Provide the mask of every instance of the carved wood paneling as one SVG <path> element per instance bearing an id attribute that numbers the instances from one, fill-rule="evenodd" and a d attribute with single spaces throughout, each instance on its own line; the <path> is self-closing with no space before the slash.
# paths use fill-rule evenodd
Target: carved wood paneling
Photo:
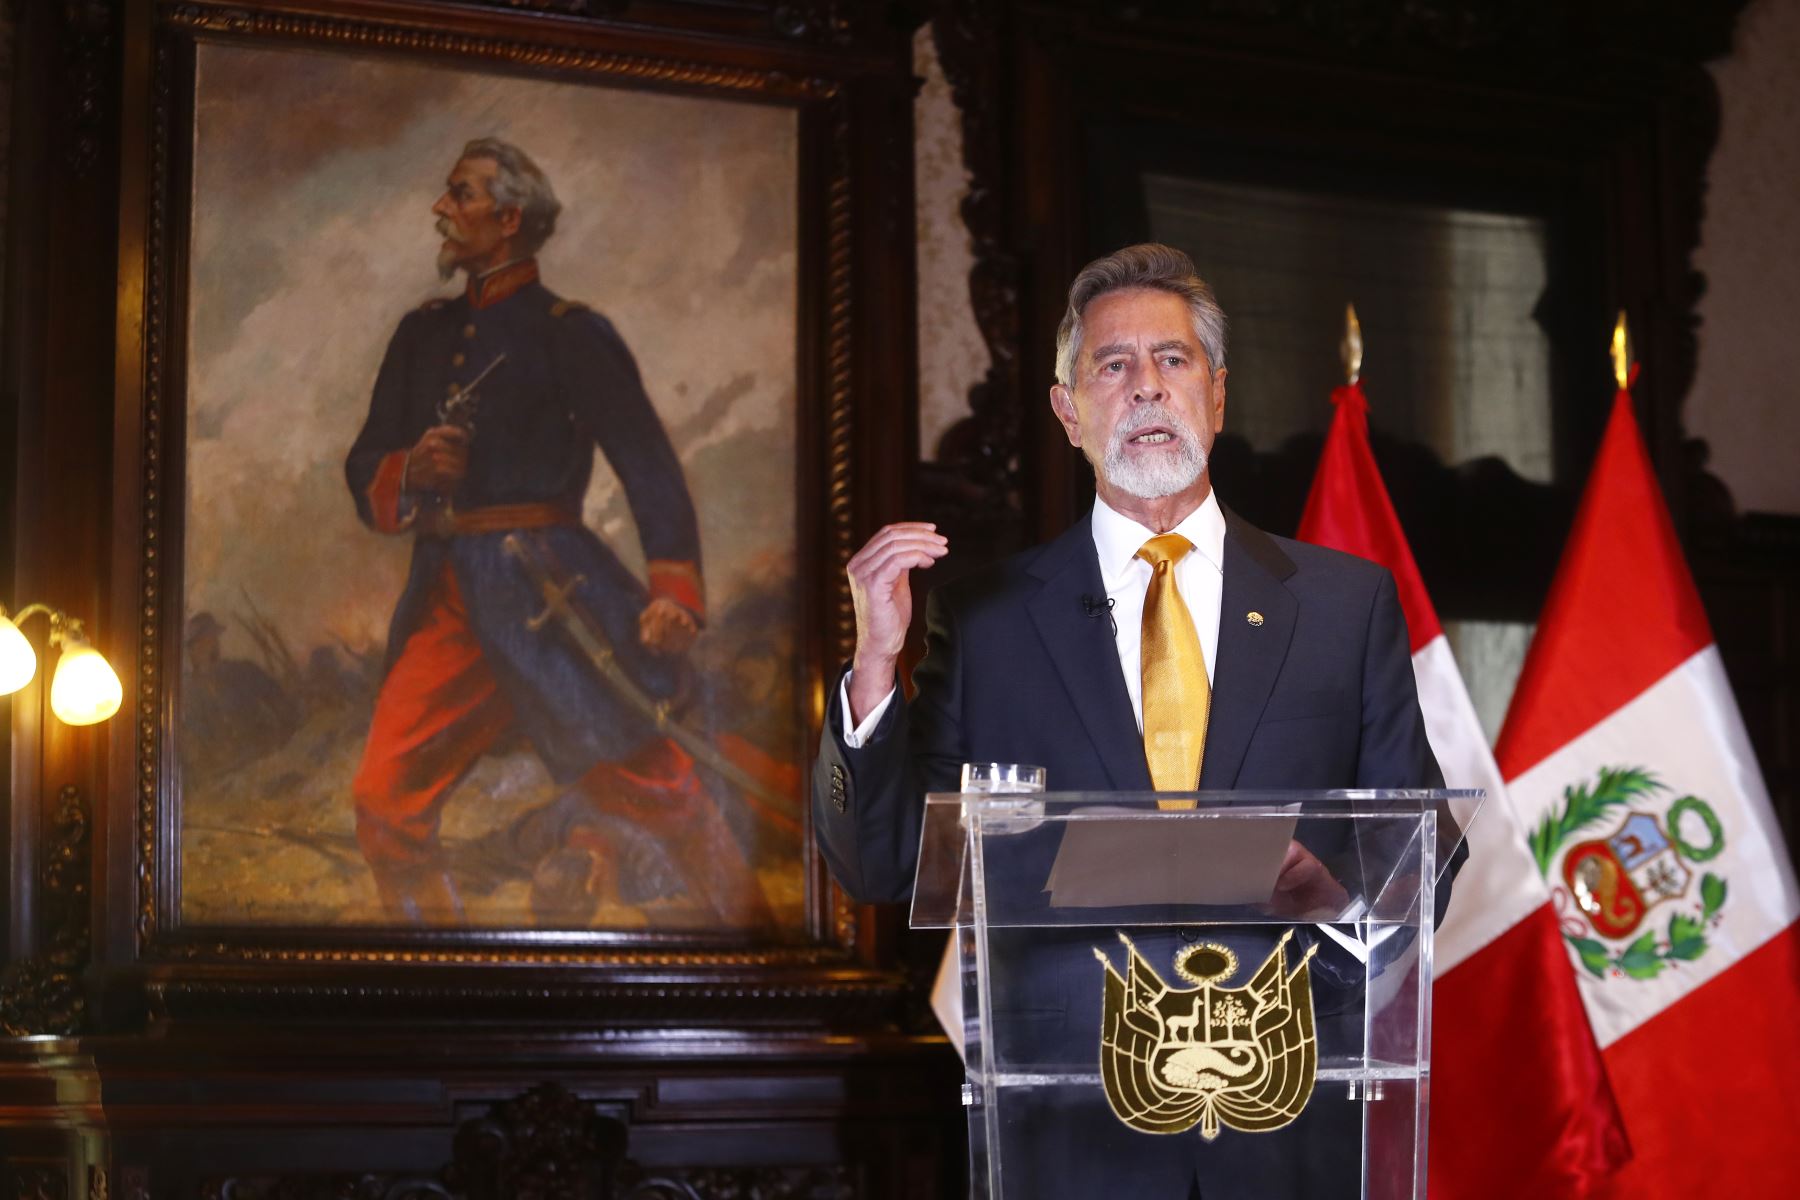
<path id="1" fill-rule="evenodd" d="M 42 953 L 8 962 L 0 971 L 0 1032 L 7 1036 L 72 1035 L 82 1029 L 87 1007 L 80 977 L 89 960 L 91 907 L 91 813 L 85 797 L 73 785 L 62 788 L 41 852 L 38 918 L 45 948 Z"/>
<path id="2" fill-rule="evenodd" d="M 602 1025 L 601 1039 L 642 1040 L 645 1031 L 672 1024 L 731 1026 L 753 1015 L 766 1030 L 830 1022 L 870 1028 L 890 1018 L 899 998 L 898 980 L 880 977 L 850 978 L 839 984 L 787 985 L 768 979 L 748 978 L 740 985 L 700 982 L 690 974 L 659 982 L 598 981 L 586 984 L 550 977 L 479 983 L 441 974 L 415 983 L 373 982 L 318 983 L 283 975 L 255 981 L 155 977 L 146 987 L 152 1012 L 162 1018 L 199 1021 L 254 1020 L 317 1021 L 352 1014 L 363 1020 L 408 1021 L 498 1019 L 527 1010 L 533 1020 Z"/>
<path id="3" fill-rule="evenodd" d="M 962 210 L 976 256 L 969 287 L 994 366 L 970 394 L 972 415 L 947 435 L 937 461 L 922 465 L 929 516 L 995 553 L 1057 528 L 1076 509 L 1081 477 L 1057 484 L 1068 453 L 1046 442 L 1047 461 L 1034 461 L 1044 372 L 1024 359 L 1048 344 L 1055 297 L 1082 256 L 1093 253 L 1095 212 L 1086 211 L 1080 151 L 1084 123 L 1189 125 L 1249 156 L 1254 148 L 1320 163 L 1370 147 L 1417 162 L 1442 158 L 1441 182 L 1516 161 L 1519 172 L 1562 173 L 1558 203 L 1582 213 L 1585 241 L 1567 243 L 1590 294 L 1562 299 L 1544 314 L 1564 337 L 1591 314 L 1595 323 L 1624 307 L 1633 313 L 1646 369 L 1639 393 L 1664 485 L 1681 521 L 1687 513 L 1679 410 L 1695 370 L 1698 297 L 1705 283 L 1689 262 L 1699 234 L 1705 163 L 1716 137 L 1716 96 L 1701 62 L 1726 50 L 1741 0 L 1709 6 L 1500 0 L 1370 0 L 1352 5 L 1305 0 L 1156 0 L 1114 5 L 1091 0 L 941 0 L 931 6 L 933 35 L 962 116 L 970 192 Z M 1600 432 L 1593 406 L 1563 402 L 1556 431 L 1565 490 L 1579 482 Z M 1252 118 L 1227 124 L 1217 104 L 1220 91 L 1262 97 Z M 1491 102 L 1477 120 L 1471 89 L 1494 88 L 1531 108 Z M 1343 100 L 1357 96 L 1355 129 L 1342 128 Z M 993 513 L 1024 510 L 996 535 Z M 1594 350 L 1596 388 L 1604 356 Z"/>
<path id="4" fill-rule="evenodd" d="M 856 1186 L 852 1173 L 844 1167 L 816 1167 L 707 1168 L 670 1171 L 640 1177 L 635 1171 L 627 1173 L 618 1200 L 855 1200 L 864 1193 Z"/>
<path id="5" fill-rule="evenodd" d="M 530 12 L 534 12 L 583 17 L 599 17 L 615 15 L 624 12 L 629 6 L 631 0 L 462 0 L 466 3 Z"/>
<path id="6" fill-rule="evenodd" d="M 108 118 L 107 107 L 117 88 L 115 60 L 119 49 L 118 27 L 120 3 L 116 0 L 61 0 L 60 6 L 66 26 L 63 63 L 63 101 L 65 120 L 63 160 L 77 177 L 86 176 L 100 160 Z"/>
<path id="7" fill-rule="evenodd" d="M 285 13 L 242 7 L 184 4 L 167 9 L 162 19 L 173 28 L 337 47 L 461 56 L 535 69 L 615 77 L 645 82 L 798 97 L 829 96 L 839 85 L 826 78 L 797 76 L 787 71 L 601 50 L 547 40 L 528 40 L 501 34 L 479 35 L 351 17 Z"/>
<path id="8" fill-rule="evenodd" d="M 947 0 L 932 6 L 932 36 L 961 119 L 964 164 L 969 173 L 969 187 L 959 212 L 971 238 L 974 262 L 969 282 L 973 313 L 991 357 L 987 375 L 968 392 L 971 415 L 945 434 L 936 464 L 926 463 L 922 483 L 927 515 L 946 529 L 970 532 L 981 553 L 1003 552 L 1027 541 L 1022 495 L 1024 398 L 1018 365 L 1023 346 L 1022 305 L 1022 260 L 1008 186 L 1008 151 L 1017 132 L 1008 100 L 1007 4 L 1002 0 Z M 973 521 L 984 526 L 979 531 L 967 529 Z"/>
<path id="9" fill-rule="evenodd" d="M 847 47 L 856 39 L 856 5 L 850 0 L 787 0 L 774 5 L 771 14 L 771 26 L 784 37 Z"/>
<path id="10" fill-rule="evenodd" d="M 856 1169 L 847 1165 L 641 1166 L 628 1156 L 629 1129 L 625 1122 L 558 1084 L 543 1084 L 493 1106 L 485 1115 L 465 1121 L 455 1133 L 451 1160 L 431 1171 L 301 1169 L 229 1174 L 203 1174 L 197 1187 L 200 1200 L 855 1200 L 865 1194 Z"/>
<path id="11" fill-rule="evenodd" d="M 0 1196 L 7 1200 L 68 1200 L 67 1169 L 65 1165 L 14 1164 L 0 1167 Z"/>

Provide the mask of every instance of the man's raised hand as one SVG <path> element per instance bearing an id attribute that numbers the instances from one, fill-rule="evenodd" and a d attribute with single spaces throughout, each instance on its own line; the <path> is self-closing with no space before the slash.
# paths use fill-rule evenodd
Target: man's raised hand
<path id="1" fill-rule="evenodd" d="M 913 612 L 909 580 L 910 570 L 929 567 L 947 552 L 947 541 L 930 522 L 901 522 L 882 527 L 846 565 L 856 620 L 856 644 L 849 693 L 852 724 L 858 724 L 888 695 Z"/>

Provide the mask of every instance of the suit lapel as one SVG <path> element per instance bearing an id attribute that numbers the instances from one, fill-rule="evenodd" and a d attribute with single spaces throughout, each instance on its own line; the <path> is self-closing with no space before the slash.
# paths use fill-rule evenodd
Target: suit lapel
<path id="1" fill-rule="evenodd" d="M 1141 740 L 1121 669 L 1110 622 L 1104 617 L 1088 617 L 1083 600 L 1105 596 L 1089 519 L 1078 521 L 1029 565 L 1028 572 L 1042 581 L 1042 586 L 1027 602 L 1028 611 L 1114 790 L 1147 791 L 1152 789 Z"/>
<path id="2" fill-rule="evenodd" d="M 1213 694 L 1200 786 L 1204 789 L 1234 788 L 1250 741 L 1284 661 L 1294 630 L 1298 605 L 1282 581 L 1294 574 L 1294 564 L 1267 535 L 1226 510 L 1227 536 L 1225 540 L 1219 635 Z M 1261 615 L 1260 625 L 1249 619 L 1252 613 Z"/>

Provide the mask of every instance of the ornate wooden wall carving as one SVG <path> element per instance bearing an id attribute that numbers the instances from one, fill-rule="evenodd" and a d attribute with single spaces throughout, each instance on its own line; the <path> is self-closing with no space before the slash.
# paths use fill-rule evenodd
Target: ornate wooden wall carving
<path id="1" fill-rule="evenodd" d="M 1243 143 L 1313 147 L 1327 160 L 1342 147 L 1343 97 L 1356 95 L 1356 137 L 1371 147 L 1400 145 L 1452 176 L 1469 169 L 1470 148 L 1444 135 L 1446 116 L 1422 117 L 1442 100 L 1460 118 L 1483 107 L 1460 92 L 1468 84 L 1531 100 L 1531 111 L 1510 119 L 1498 102 L 1464 134 L 1475 156 L 1516 157 L 1521 139 L 1542 139 L 1545 154 L 1606 182 L 1581 201 L 1597 235 L 1608 237 L 1608 270 L 1590 324 L 1625 306 L 1636 317 L 1648 427 L 1672 502 L 1685 517 L 1689 508 L 1678 409 L 1695 370 L 1695 304 L 1705 283 L 1688 262 L 1698 238 L 1706 161 L 1717 133 L 1716 95 L 1701 62 L 1728 49 L 1738 3 L 1715 6 L 1622 6 L 1613 2 L 1507 4 L 1476 0 L 1341 5 L 1300 0 L 1221 0 L 1108 4 L 1085 0 L 945 0 L 931 6 L 938 49 L 961 111 L 971 191 L 963 209 L 977 259 L 969 280 L 977 318 L 995 357 L 992 372 L 971 392 L 972 417 L 951 433 L 925 478 L 949 521 L 985 543 L 1021 544 L 1056 531 L 1071 517 L 1082 486 L 1042 412 L 1057 295 L 1075 266 L 1098 251 L 1080 201 L 1082 164 L 1071 150 L 1085 123 L 1103 120 L 1218 124 L 1219 93 L 1203 84 L 1210 73 L 1223 72 L 1251 108 L 1273 107 L 1244 123 Z M 1572 415 L 1563 489 L 1578 482 L 1599 432 L 1600 416 Z M 1012 514 L 1012 530 L 995 538 L 988 526 L 995 505 Z M 1112 65 L 1134 54 L 1140 67 L 1126 72 Z"/>
<path id="2" fill-rule="evenodd" d="M 90 808 L 78 788 L 71 785 L 62 789 L 41 853 L 40 882 L 35 912 L 44 950 L 12 960 L 0 968 L 0 1034 L 10 1037 L 77 1034 L 83 1026 L 87 1003 L 81 976 L 89 960 L 91 909 L 89 902 L 91 883 Z"/>

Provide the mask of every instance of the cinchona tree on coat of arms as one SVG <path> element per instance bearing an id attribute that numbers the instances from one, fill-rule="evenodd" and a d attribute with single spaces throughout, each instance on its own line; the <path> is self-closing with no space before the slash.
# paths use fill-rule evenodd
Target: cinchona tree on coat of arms
<path id="1" fill-rule="evenodd" d="M 1538 867 L 1550 883 L 1565 936 L 1585 967 L 1598 978 L 1652 979 L 1671 965 L 1700 958 L 1708 949 L 1706 930 L 1718 921 L 1728 890 L 1724 878 L 1694 868 L 1717 857 L 1725 847 L 1724 829 L 1710 805 L 1691 794 L 1676 799 L 1660 817 L 1640 807 L 1670 789 L 1644 767 L 1602 768 L 1592 785 L 1584 781 L 1565 788 L 1561 807 L 1545 816 L 1527 837 Z M 1616 818 L 1618 823 L 1604 836 L 1568 844 L 1580 833 Z M 1651 910 L 1666 904 L 1673 908 L 1663 924 Z"/>

